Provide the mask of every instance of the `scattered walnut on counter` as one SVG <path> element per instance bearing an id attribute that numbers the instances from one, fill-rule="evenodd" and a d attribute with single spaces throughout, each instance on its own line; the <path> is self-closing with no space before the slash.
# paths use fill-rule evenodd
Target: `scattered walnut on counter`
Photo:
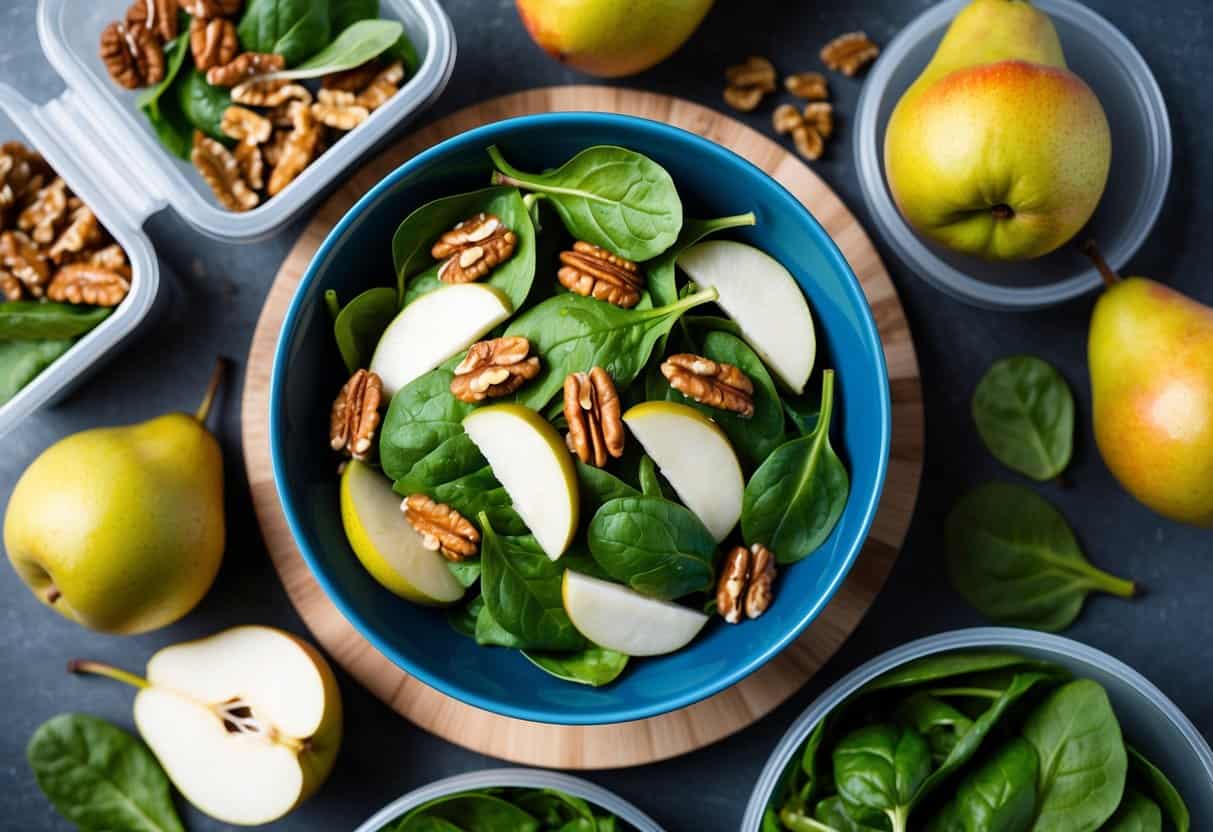
<path id="1" fill-rule="evenodd" d="M 743 112 L 750 112 L 757 108 L 765 95 L 776 90 L 776 71 L 774 66 L 767 58 L 759 56 L 750 56 L 741 64 L 728 67 L 725 72 L 726 86 L 723 95 L 727 104 L 734 109 Z"/>
<path id="2" fill-rule="evenodd" d="M 563 390 L 563 411 L 568 427 L 566 442 L 570 450 L 584 463 L 601 468 L 607 464 L 608 458 L 620 458 L 625 450 L 626 435 L 622 418 L 622 406 L 613 380 L 604 368 L 595 366 L 589 373 L 571 373 L 566 377 Z"/>
<path id="3" fill-rule="evenodd" d="M 853 32 L 836 37 L 822 48 L 820 56 L 826 66 L 851 78 L 879 56 L 879 48 L 864 32 Z"/>
<path id="4" fill-rule="evenodd" d="M 559 259 L 562 265 L 557 274 L 558 281 L 570 291 L 580 295 L 606 301 L 622 308 L 631 308 L 639 302 L 645 281 L 636 263 L 616 255 L 600 247 L 584 241 L 576 241 L 572 250 L 560 253 Z"/>
<path id="5" fill-rule="evenodd" d="M 785 78 L 785 87 L 789 93 L 801 98 L 814 101 L 820 101 L 829 99 L 829 91 L 827 79 L 819 72 L 802 72 L 790 75 Z"/>

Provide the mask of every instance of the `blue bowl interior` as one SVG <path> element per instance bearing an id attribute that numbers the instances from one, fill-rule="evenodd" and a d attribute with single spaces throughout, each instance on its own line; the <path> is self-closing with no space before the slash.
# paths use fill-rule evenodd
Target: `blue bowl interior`
<path id="1" fill-rule="evenodd" d="M 803 630 L 829 600 L 857 556 L 878 502 L 888 455 L 890 424 L 887 374 L 875 324 L 855 278 L 829 237 L 791 195 L 747 161 L 697 136 L 655 122 L 605 114 L 569 113 L 525 117 L 489 125 L 453 138 L 409 161 L 368 193 L 333 230 L 311 264 L 285 320 L 273 369 L 270 422 L 275 481 L 295 538 L 315 576 L 342 612 L 371 643 L 406 671 L 443 692 L 475 706 L 522 719 L 563 724 L 607 723 L 640 719 L 685 706 L 732 685 L 766 662 Z M 758 226 L 731 235 L 764 249 L 790 269 L 807 293 L 816 319 L 820 366 L 838 369 L 834 445 L 851 470 L 852 493 L 836 531 L 818 552 L 780 575 L 777 601 L 761 619 L 731 628 L 714 621 L 690 647 L 667 657 L 634 661 L 620 680 L 605 689 L 584 688 L 548 677 L 515 651 L 478 647 L 451 629 L 442 612 L 410 605 L 379 586 L 361 566 L 345 539 L 339 514 L 334 458 L 326 449 L 329 406 L 344 377 L 322 295 L 333 288 L 344 301 L 369 287 L 394 284 L 390 239 L 402 218 L 427 200 L 484 186 L 491 171 L 484 149 L 495 142 L 518 168 L 534 170 L 555 166 L 589 145 L 618 144 L 649 155 L 668 169 L 680 189 L 687 217 L 721 216 L 754 210 Z M 552 264 L 541 264 L 538 279 L 555 279 Z M 809 389 L 820 387 L 820 372 L 815 373 Z"/>

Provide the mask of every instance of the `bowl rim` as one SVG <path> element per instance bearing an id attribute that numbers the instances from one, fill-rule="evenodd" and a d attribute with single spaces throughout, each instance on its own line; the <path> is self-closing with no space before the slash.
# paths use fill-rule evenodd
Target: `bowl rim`
<path id="1" fill-rule="evenodd" d="M 277 494 L 296 546 L 329 600 L 366 640 L 404 672 L 445 695 L 494 714 L 539 723 L 571 726 L 609 724 L 642 720 L 685 708 L 731 687 L 765 665 L 791 643 L 819 616 L 848 576 L 867 539 L 885 485 L 891 446 L 891 393 L 883 347 L 871 308 L 856 275 L 832 238 L 808 208 L 775 179 L 742 156 L 699 135 L 665 123 L 630 115 L 589 111 L 569 111 L 525 115 L 486 124 L 444 140 L 407 160 L 369 189 L 338 221 L 312 258 L 292 297 L 280 330 L 271 373 L 268 424 L 273 475 Z M 599 126 L 625 126 L 655 133 L 691 146 L 710 157 L 728 159 L 749 168 L 771 186 L 770 210 L 798 212 L 816 231 L 823 242 L 823 255 L 846 277 L 842 288 L 860 308 L 861 336 L 880 369 L 878 412 L 878 458 L 874 488 L 860 507 L 859 533 L 851 540 L 840 568 L 796 623 L 762 650 L 756 651 L 711 682 L 653 704 L 615 706 L 586 713 L 564 713 L 548 707 L 516 704 L 470 690 L 455 679 L 444 678 L 413 662 L 376 631 L 338 591 L 321 566 L 321 559 L 305 545 L 300 511 L 286 499 L 285 451 L 282 445 L 284 417 L 283 398 L 290 343 L 300 323 L 306 294 L 325 268 L 338 242 L 357 226 L 366 211 L 388 195 L 400 180 L 446 155 L 470 146 L 486 147 L 501 134 L 522 129 L 555 129 L 587 119 Z"/>
<path id="2" fill-rule="evenodd" d="M 1070 638 L 1054 634 L 1012 627 L 976 627 L 949 631 L 918 639 L 880 654 L 849 673 L 818 696 L 813 702 L 789 727 L 769 756 L 757 780 L 744 814 L 741 829 L 745 832 L 758 832 L 767 803 L 783 772 L 814 726 L 848 696 L 873 679 L 897 667 L 917 659 L 949 651 L 982 648 L 1020 648 L 1052 652 L 1098 667 L 1117 676 L 1168 719 L 1187 741 L 1191 755 L 1202 763 L 1207 778 L 1213 784 L 1213 751 L 1198 729 L 1170 698 L 1138 671 L 1108 653 Z"/>
<path id="3" fill-rule="evenodd" d="M 424 785 L 405 794 L 385 806 L 357 827 L 354 832 L 376 832 L 408 811 L 438 798 L 463 792 L 495 787 L 518 788 L 555 789 L 584 799 L 599 808 L 610 812 L 641 832 L 664 832 L 661 826 L 631 803 L 613 792 L 585 779 L 547 770 L 526 768 L 497 768 L 450 776 Z"/>

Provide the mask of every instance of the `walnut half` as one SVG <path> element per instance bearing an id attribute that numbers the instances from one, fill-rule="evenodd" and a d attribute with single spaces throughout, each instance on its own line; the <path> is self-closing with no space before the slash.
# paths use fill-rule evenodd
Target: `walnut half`
<path id="1" fill-rule="evenodd" d="M 775 559 L 773 553 L 763 545 L 757 543 L 748 549 L 738 545 L 727 554 L 722 564 L 716 599 L 718 613 L 730 624 L 740 623 L 744 611 L 745 618 L 755 619 L 761 616 L 769 607 L 773 600 L 773 585 L 776 575 Z"/>
<path id="2" fill-rule="evenodd" d="M 513 255 L 518 237 L 494 214 L 481 212 L 460 222 L 444 234 L 433 244 L 430 254 L 436 260 L 443 261 L 436 276 L 443 282 L 459 284 L 480 280 Z"/>
<path id="3" fill-rule="evenodd" d="M 163 79 L 165 71 L 165 60 L 162 46 L 154 33 L 143 24 L 129 26 L 123 22 L 115 21 L 106 26 L 101 35 L 99 54 L 113 80 L 127 90 L 157 84 Z"/>
<path id="4" fill-rule="evenodd" d="M 878 57 L 880 49 L 864 32 L 853 32 L 836 37 L 822 48 L 820 56 L 822 60 L 830 69 L 838 71 L 847 76 L 853 76 Z"/>
<path id="5" fill-rule="evenodd" d="M 67 264 L 57 271 L 46 290 L 46 297 L 52 301 L 107 307 L 117 306 L 129 293 L 130 283 L 122 274 L 87 262 Z"/>
<path id="6" fill-rule="evenodd" d="M 464 359 L 455 367 L 450 389 L 452 394 L 462 401 L 471 403 L 511 394 L 540 373 L 539 357 L 529 356 L 530 346 L 528 339 L 520 336 L 508 336 L 474 343 L 469 349 Z"/>
<path id="7" fill-rule="evenodd" d="M 378 375 L 365 369 L 358 369 L 342 388 L 332 407 L 330 417 L 330 447 L 335 451 L 343 451 L 355 459 L 364 460 L 369 456 L 374 446 L 375 435 L 380 422 L 379 410 L 382 399 L 382 383 Z"/>
<path id="8" fill-rule="evenodd" d="M 732 365 L 689 353 L 670 355 L 660 366 L 660 370 L 673 389 L 702 404 L 715 408 L 733 412 L 745 418 L 753 417 L 754 412 L 753 393 L 754 389 L 752 381 L 743 371 Z"/>
<path id="9" fill-rule="evenodd" d="M 601 367 L 595 367 L 588 373 L 572 373 L 566 377 L 564 385 L 564 414 L 568 427 L 566 442 L 571 451 L 583 462 L 600 468 L 606 465 L 608 457 L 619 458 L 624 452 L 626 436 L 621 414 L 621 404 L 612 377 Z"/>
<path id="10" fill-rule="evenodd" d="M 401 507 L 407 520 L 420 535 L 424 546 L 432 551 L 436 551 L 451 562 L 460 562 L 477 554 L 480 534 L 474 525 L 449 505 L 438 503 L 424 494 L 412 494 L 404 500 Z"/>
<path id="11" fill-rule="evenodd" d="M 560 253 L 561 268 L 557 272 L 558 281 L 570 291 L 580 295 L 606 301 L 622 308 L 631 308 L 639 302 L 645 280 L 636 263 L 616 255 L 600 247 L 584 241 L 576 241 L 572 250 Z"/>
<path id="12" fill-rule="evenodd" d="M 241 167 L 232 152 L 221 143 L 195 130 L 191 159 L 195 167 L 210 187 L 222 206 L 234 212 L 246 211 L 256 207 L 260 200 L 258 195 L 243 178 Z"/>

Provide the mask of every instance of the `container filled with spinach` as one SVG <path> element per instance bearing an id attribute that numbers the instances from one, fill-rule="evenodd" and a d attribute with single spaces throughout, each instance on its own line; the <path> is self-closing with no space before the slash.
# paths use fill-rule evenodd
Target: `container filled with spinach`
<path id="1" fill-rule="evenodd" d="M 516 168 L 503 148 L 487 147 L 484 188 L 434 199 L 403 217 L 392 241 L 395 277 L 350 298 L 327 295 L 336 349 L 347 371 L 331 409 L 329 447 L 343 456 L 339 506 L 349 545 L 370 574 L 405 601 L 437 607 L 473 649 L 507 649 L 554 677 L 595 688 L 616 680 L 633 658 L 673 653 L 696 639 L 716 614 L 726 627 L 756 618 L 778 603 L 779 572 L 818 550 L 830 536 L 850 496 L 849 473 L 830 441 L 841 389 L 831 368 L 818 371 L 814 318 L 796 277 L 768 254 L 731 237 L 757 220 L 744 204 L 727 217 L 686 218 L 677 185 L 661 164 L 628 148 L 594 145 L 537 173 Z"/>
<path id="2" fill-rule="evenodd" d="M 1190 830 L 1194 815 L 1184 797 L 1198 799 L 1197 809 L 1206 809 L 1213 782 L 1213 754 L 1196 732 L 1171 734 L 1188 720 L 1147 681 L 1109 657 L 1065 639 L 1022 631 L 987 629 L 935 636 L 881 657 L 837 684 L 791 729 L 767 767 L 751 801 L 743 828 L 753 832 L 843 832 L 923 830 L 930 832 L 1078 832 L 1082 830 Z"/>

